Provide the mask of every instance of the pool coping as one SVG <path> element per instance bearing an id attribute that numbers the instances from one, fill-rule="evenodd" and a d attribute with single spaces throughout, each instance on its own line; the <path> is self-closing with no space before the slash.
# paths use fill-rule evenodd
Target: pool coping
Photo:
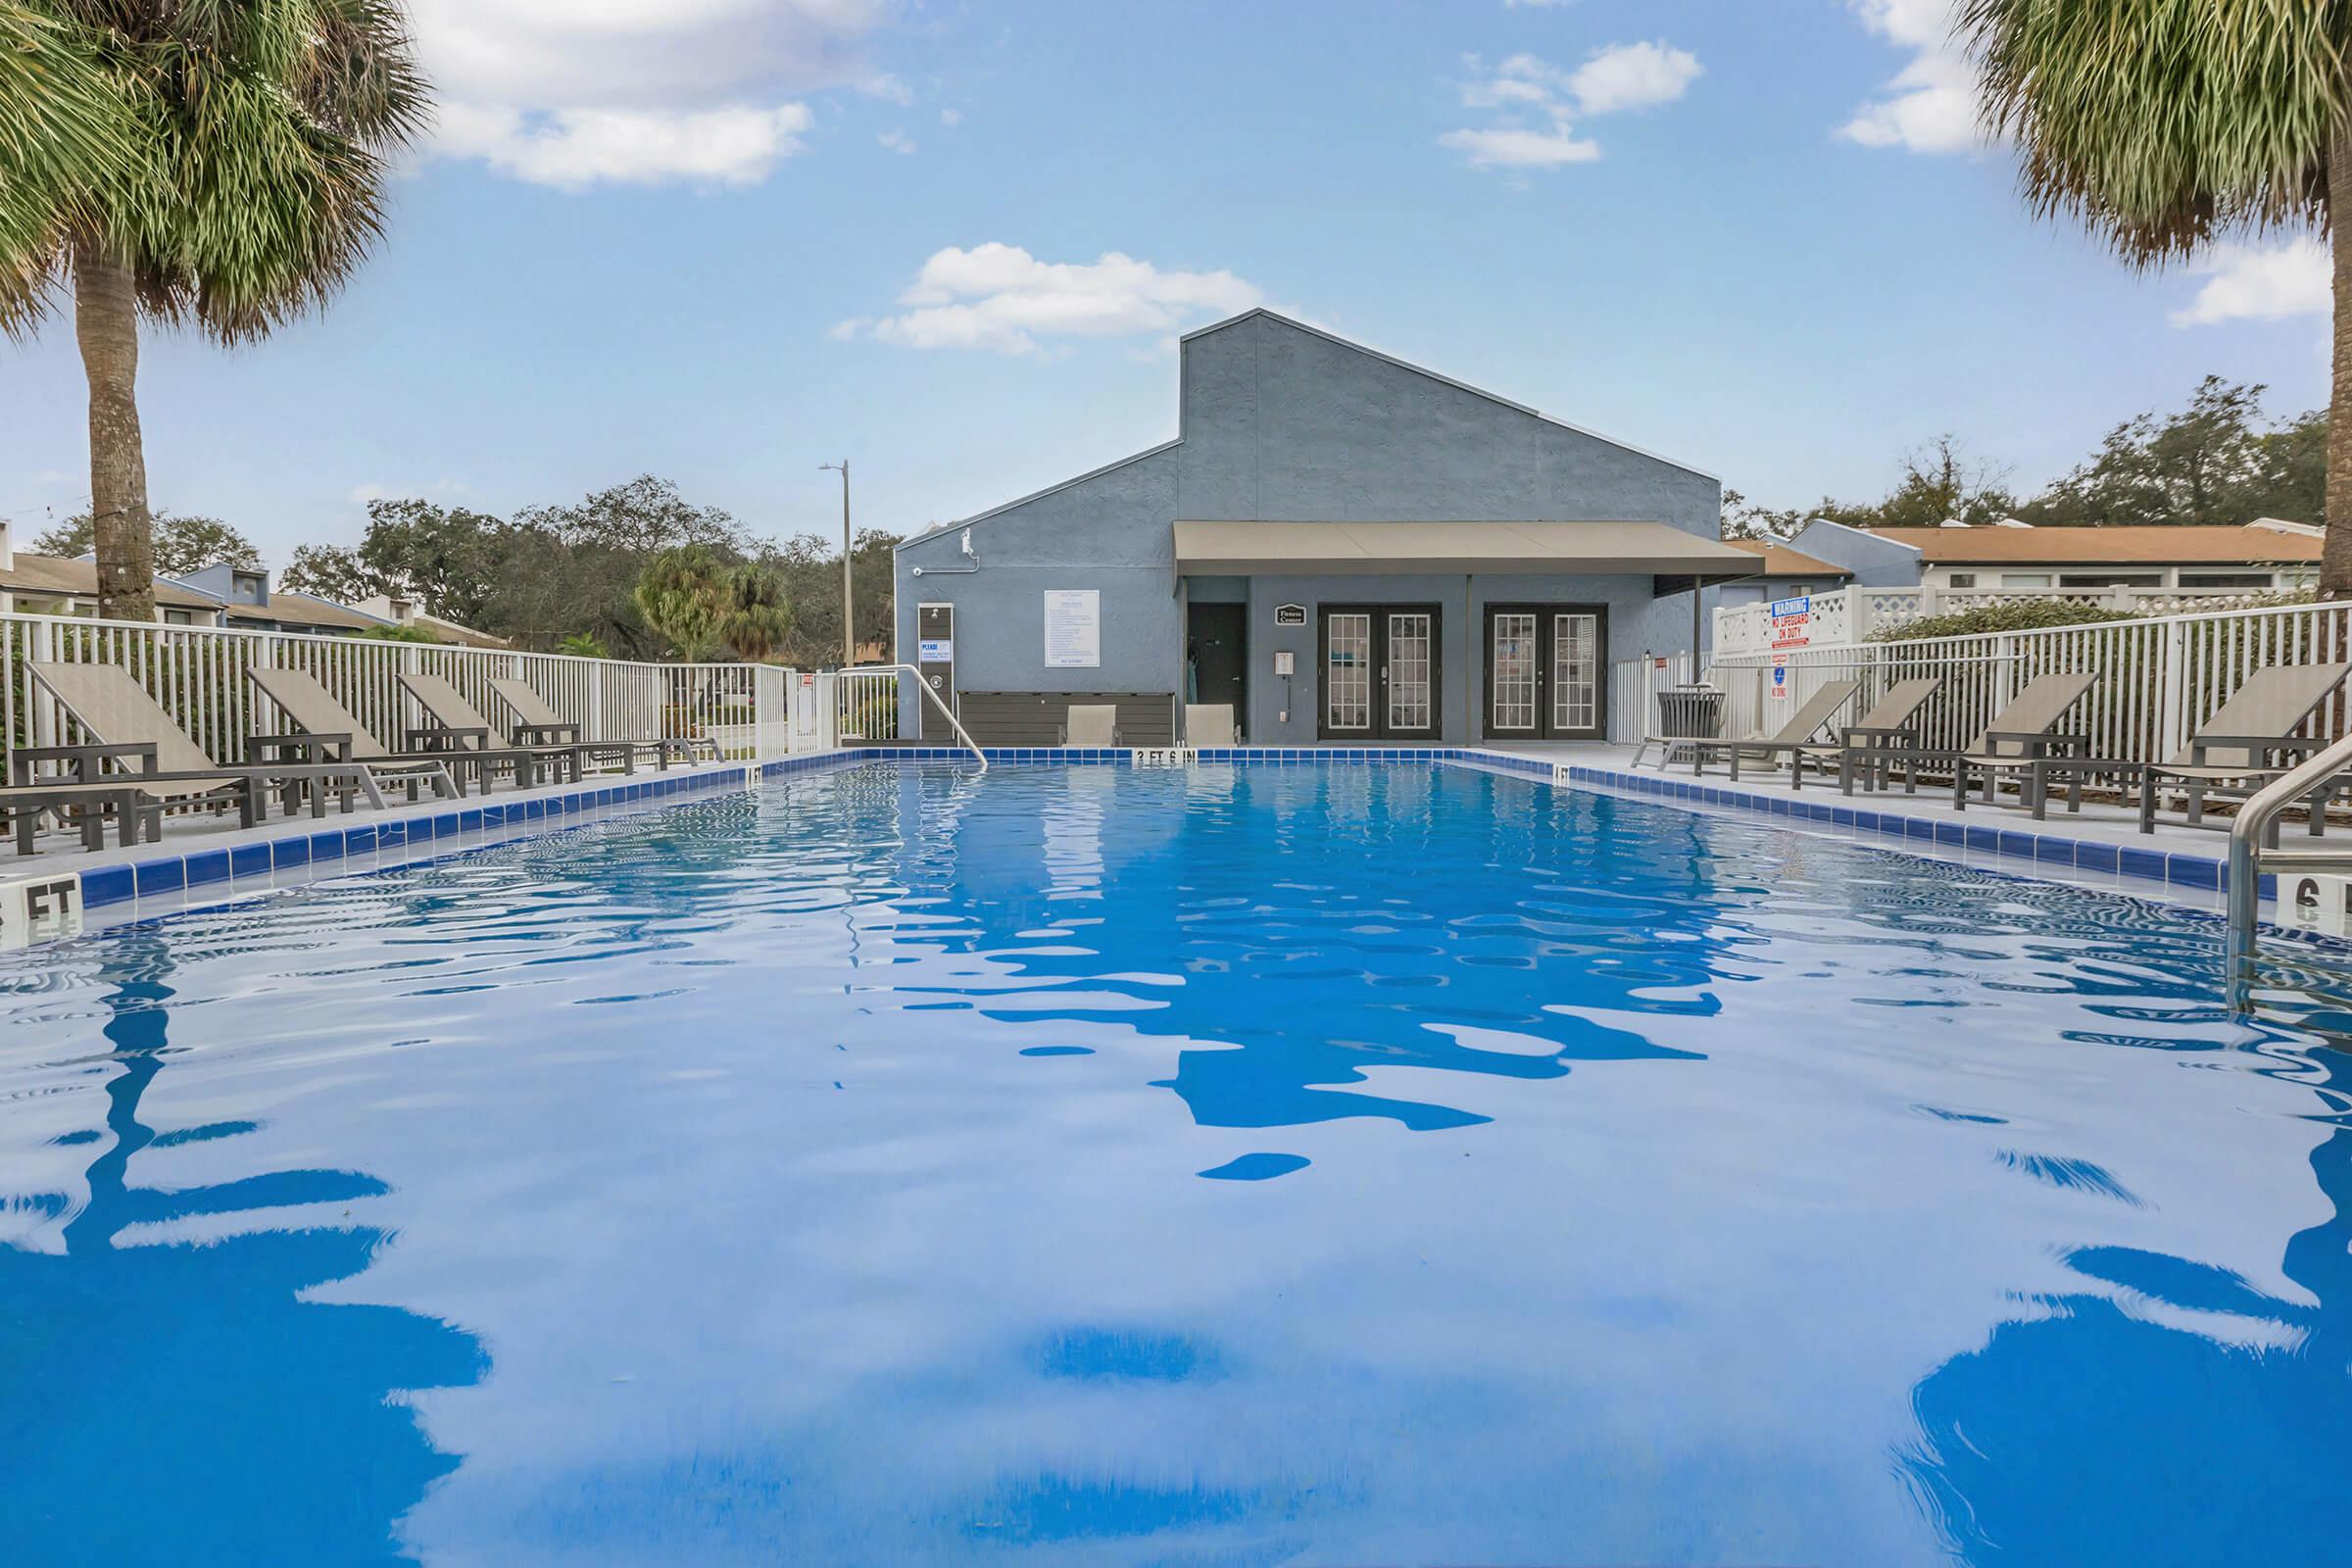
<path id="1" fill-rule="evenodd" d="M 676 774 L 581 785 L 510 801 L 451 808 L 442 801 L 371 814 L 369 821 L 72 871 L 0 878 L 0 887 L 52 889 L 70 882 L 81 917 L 77 927 L 17 944 L 26 948 L 134 920 L 213 907 L 344 874 L 362 874 L 451 858 L 676 801 L 753 787 L 754 781 L 883 761 L 953 761 L 971 758 L 965 748 L 928 745 L 859 745 L 767 760 L 708 765 Z M 1858 835 L 1838 840 L 1886 848 L 1986 854 L 1994 868 L 2043 880 L 2063 880 L 2068 873 L 2115 876 L 2122 892 L 2147 891 L 2208 902 L 2228 885 L 2222 858 L 2120 846 L 2031 828 L 1972 825 L 1893 810 L 1726 786 L 1468 747 L 1242 747 L 1221 748 L 981 748 L 991 764 L 1178 766 L 1196 763 L 1346 766 L 1421 762 L 1472 766 L 1561 786 L 1584 786 L 1681 806 L 1747 813 L 1784 827 Z M 2261 896 L 2275 898 L 2276 876 L 2265 875 Z M 112 916 L 99 926 L 87 919 L 102 910 Z"/>

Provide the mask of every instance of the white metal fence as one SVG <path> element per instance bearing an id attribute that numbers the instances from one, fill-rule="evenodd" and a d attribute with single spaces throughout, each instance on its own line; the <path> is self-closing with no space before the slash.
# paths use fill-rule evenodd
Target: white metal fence
<path id="1" fill-rule="evenodd" d="M 2268 605 L 2276 595 L 2235 592 L 2201 592 L 2149 588 L 1966 590 L 1918 586 L 1898 588 L 1852 587 L 1810 597 L 1809 638 L 1812 645 L 1862 642 L 1924 616 L 1947 614 L 1993 606 L 2037 601 L 2055 601 L 2095 605 L 2147 615 L 2200 614 Z M 1712 648 L 1722 657 L 1772 651 L 1773 635 L 1768 603 L 1717 608 L 1713 615 Z"/>
<path id="2" fill-rule="evenodd" d="M 128 669 L 207 754 L 220 762 L 243 761 L 247 737 L 285 728 L 273 706 L 246 678 L 251 669 L 285 668 L 309 672 L 387 748 L 399 750 L 423 717 L 397 678 L 405 672 L 441 675 L 486 716 L 505 710 L 488 684 L 492 677 L 519 677 L 587 739 L 710 738 L 730 760 L 767 759 L 835 745 L 831 676 L 802 676 L 776 666 L 730 663 L 651 663 L 353 638 L 93 620 L 68 616 L 0 614 L 0 642 L 6 648 L 6 681 L 0 688 L 0 733 L 8 747 L 63 744 L 81 737 L 70 714 L 38 684 L 29 665 L 40 662 L 106 662 Z"/>
<path id="3" fill-rule="evenodd" d="M 848 670 L 833 677 L 837 699 L 838 732 L 844 744 L 858 741 L 893 741 L 900 738 L 900 674 L 894 670 Z"/>
<path id="4" fill-rule="evenodd" d="M 1924 713 L 1926 746 L 1947 750 L 1963 748 L 1985 729 L 1996 712 L 2031 677 L 2051 672 L 2090 672 L 2100 677 L 2074 717 L 2098 757 L 2163 760 L 2182 750 L 2196 727 L 2257 670 L 2273 664 L 2352 661 L 2352 606 L 2307 604 L 1947 638 L 1827 646 L 1716 659 L 1709 679 L 1728 693 L 1726 734 L 1767 732 L 1824 682 L 1858 678 L 1864 687 L 1848 715 L 1856 715 L 1897 679 L 1936 677 L 1943 683 Z M 2307 724 L 2307 734 L 2331 737 L 2347 731 L 2346 700 L 2340 690 Z M 1787 667 L 1787 699 L 1772 698 L 1771 669 L 1777 662 Z"/>

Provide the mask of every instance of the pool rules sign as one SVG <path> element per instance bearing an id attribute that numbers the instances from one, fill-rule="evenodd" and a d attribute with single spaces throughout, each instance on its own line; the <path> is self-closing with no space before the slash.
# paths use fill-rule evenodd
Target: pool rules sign
<path id="1" fill-rule="evenodd" d="M 1099 668 L 1101 662 L 1099 589 L 1075 590 L 1047 590 L 1044 594 L 1044 663 L 1049 668 Z"/>

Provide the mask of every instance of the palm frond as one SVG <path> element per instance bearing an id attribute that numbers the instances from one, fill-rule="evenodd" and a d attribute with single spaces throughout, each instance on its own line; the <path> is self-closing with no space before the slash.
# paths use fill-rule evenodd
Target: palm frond
<path id="1" fill-rule="evenodd" d="M 2327 149 L 2352 103 L 2345 76 L 2352 32 L 2352 0 L 1961 0 L 1953 27 L 1981 68 L 1986 127 L 2019 146 L 2025 194 L 2037 213 L 2075 217 L 2109 239 L 2125 258 L 2141 267 L 2183 255 L 2216 233 L 2324 224 L 2327 220 Z"/>
<path id="2" fill-rule="evenodd" d="M 0 331 L 14 336 L 28 330 L 45 315 L 60 277 L 68 236 L 74 229 L 102 223 L 109 211 L 128 203 L 150 172 L 142 156 L 137 119 L 90 35 L 19 0 L 0 0 Z"/>

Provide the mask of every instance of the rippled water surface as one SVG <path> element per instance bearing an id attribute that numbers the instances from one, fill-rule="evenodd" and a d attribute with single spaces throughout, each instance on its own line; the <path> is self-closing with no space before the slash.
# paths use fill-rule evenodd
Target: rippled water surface
<path id="1" fill-rule="evenodd" d="M 2196 1564 L 2348 1561 L 2352 1538 L 2330 1512 L 2352 1446 L 2352 1075 L 2319 1029 L 2342 1020 L 2283 991 L 2255 1018 L 2222 1005 L 2212 923 L 2159 907 L 1458 769 L 1002 767 L 990 775 L 874 765 L 117 932 L 0 966 L 0 1554 L 15 1562 Z"/>

